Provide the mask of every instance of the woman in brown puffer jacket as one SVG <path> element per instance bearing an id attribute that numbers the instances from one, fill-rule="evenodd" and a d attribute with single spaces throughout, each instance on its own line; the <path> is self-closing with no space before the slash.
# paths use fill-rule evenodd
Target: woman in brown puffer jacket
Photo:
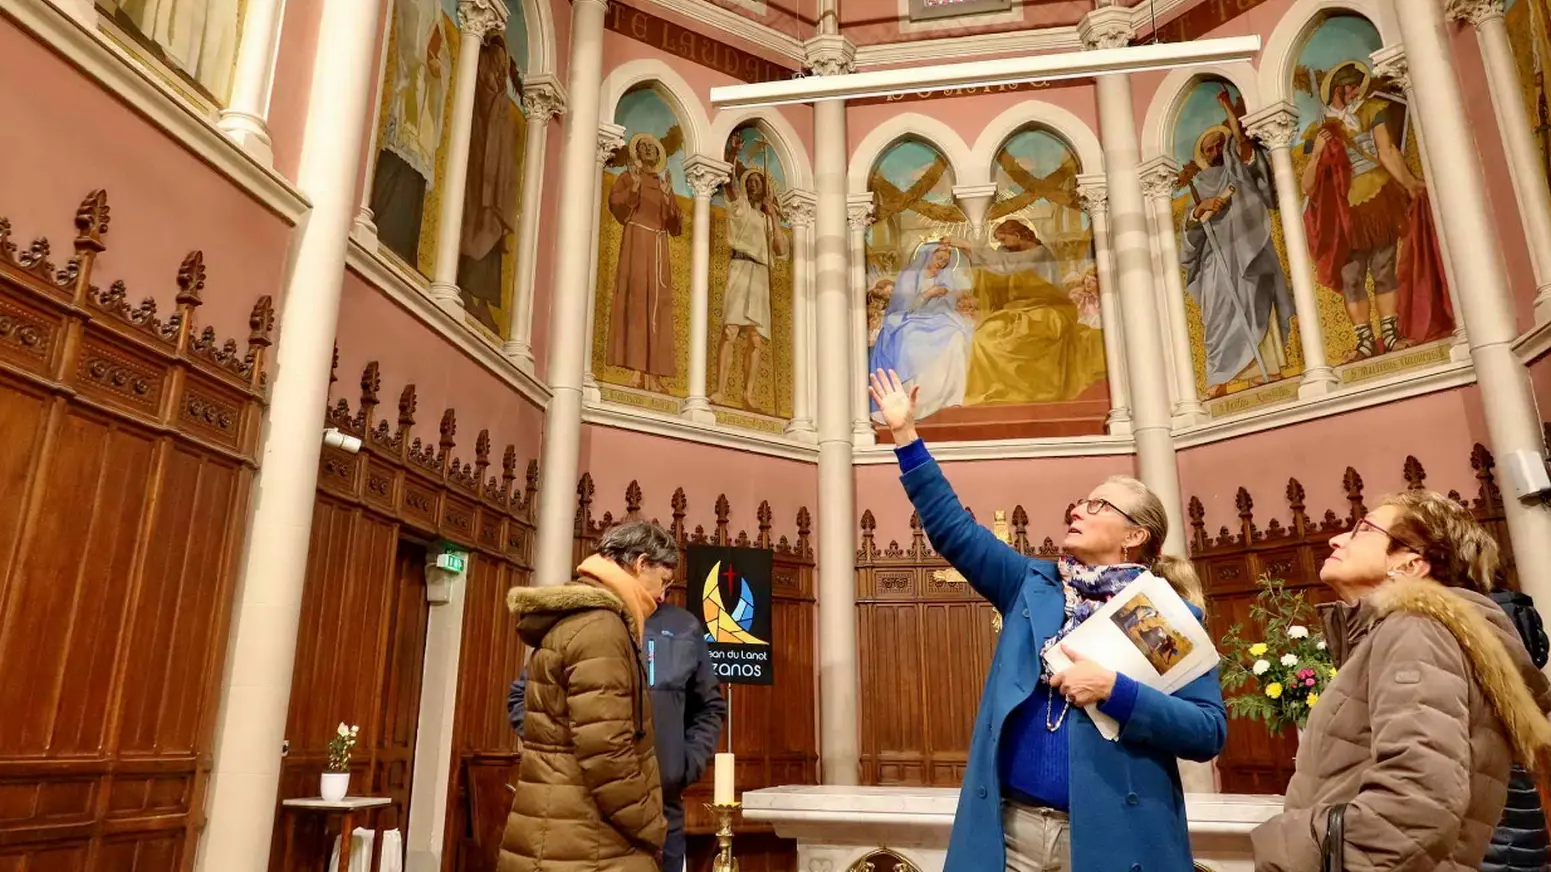
<path id="1" fill-rule="evenodd" d="M 1436 493 L 1412 492 L 1388 498 L 1348 532 L 1337 536 L 1319 575 L 1344 601 L 1320 607 L 1326 634 L 1339 673 L 1311 713 L 1282 813 L 1253 831 L 1256 872 L 1319 872 L 1327 830 L 1345 832 L 1341 843 L 1331 845 L 1335 869 L 1475 872 L 1504 806 L 1512 761 L 1542 767 L 1551 744 L 1551 726 L 1543 712 L 1551 708 L 1551 686 L 1534 665 L 1506 614 L 1486 595 L 1498 566 L 1497 545 L 1466 508 Z"/>
<path id="2" fill-rule="evenodd" d="M 522 641 L 534 649 L 530 659 L 520 774 L 501 847 L 497 872 L 655 872 L 666 831 L 646 680 L 639 647 L 646 616 L 653 610 L 679 559 L 676 544 L 668 533 L 655 524 L 636 521 L 606 532 L 596 553 L 579 565 L 575 582 L 560 586 L 512 589 L 508 598 Z"/>

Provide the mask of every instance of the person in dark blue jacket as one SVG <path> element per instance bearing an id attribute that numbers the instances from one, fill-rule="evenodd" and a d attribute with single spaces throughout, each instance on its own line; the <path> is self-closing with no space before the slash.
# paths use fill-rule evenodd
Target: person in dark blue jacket
<path id="1" fill-rule="evenodd" d="M 945 866 L 954 872 L 1052 872 L 1191 872 L 1193 865 L 1177 758 L 1207 762 L 1218 755 L 1226 738 L 1226 715 L 1216 668 L 1169 696 L 1081 658 L 1059 676 L 1049 676 L 1042 655 L 1145 570 L 1167 579 L 1200 616 L 1201 584 L 1187 561 L 1161 554 L 1168 519 L 1160 499 L 1134 478 L 1114 477 L 1094 488 L 1071 512 L 1059 562 L 1025 557 L 974 522 L 915 432 L 915 387 L 904 388 L 896 373 L 879 371 L 871 377 L 870 393 L 894 437 L 903 484 L 931 544 L 1003 615 L 1003 627 L 981 699 Z M 1083 709 L 1092 703 L 1122 725 L 1118 741 L 1106 741 Z"/>

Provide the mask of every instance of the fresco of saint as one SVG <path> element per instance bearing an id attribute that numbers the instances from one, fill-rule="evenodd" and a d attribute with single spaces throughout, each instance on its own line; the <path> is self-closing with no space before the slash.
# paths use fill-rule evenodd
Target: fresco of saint
<path id="1" fill-rule="evenodd" d="M 1191 97 L 1210 95 L 1217 112 L 1181 112 L 1176 143 L 1194 134 L 1192 148 L 1177 183 L 1188 195 L 1181 233 L 1181 265 L 1185 272 L 1186 290 L 1200 308 L 1204 331 L 1205 371 L 1209 399 L 1225 396 L 1231 383 L 1243 382 L 1252 387 L 1282 378 L 1287 362 L 1285 347 L 1294 309 L 1285 272 L 1275 248 L 1272 232 L 1277 206 L 1273 175 L 1266 153 L 1242 129 L 1244 106 L 1235 89 L 1218 79 L 1200 82 Z"/>
<path id="2" fill-rule="evenodd" d="M 722 190 L 728 245 L 730 252 L 722 309 L 722 328 L 719 346 L 716 385 L 708 401 L 722 406 L 728 402 L 729 379 L 733 371 L 733 356 L 739 345 L 744 348 L 742 407 L 759 412 L 755 391 L 761 353 L 771 340 L 772 322 L 771 288 L 773 262 L 790 255 L 789 236 L 782 227 L 783 217 L 776 198 L 775 184 L 768 171 L 744 163 L 745 135 L 736 131 L 727 143 L 726 156 L 734 171 Z"/>
<path id="3" fill-rule="evenodd" d="M 229 99 L 238 46 L 241 11 L 241 0 L 97 0 L 97 4 L 116 24 L 149 49 L 153 55 L 194 82 L 220 105 Z"/>
<path id="4" fill-rule="evenodd" d="M 1312 118 L 1301 111 L 1303 165 L 1300 182 L 1305 201 L 1304 219 L 1318 282 L 1340 293 L 1358 340 L 1344 364 L 1447 336 L 1454 326 L 1425 183 L 1410 170 L 1404 152 L 1408 130 L 1404 98 L 1386 82 L 1375 80 L 1365 60 L 1330 51 L 1371 31 L 1373 43 L 1379 40 L 1370 22 L 1358 16 L 1338 15 L 1328 19 L 1310 35 L 1295 73 L 1295 86 L 1319 100 Z M 1379 334 L 1374 333 L 1371 317 L 1377 307 Z"/>
<path id="5" fill-rule="evenodd" d="M 969 359 L 978 313 L 978 303 L 973 292 L 973 274 L 964 251 L 946 242 L 922 243 L 895 281 L 869 360 L 868 371 L 894 370 L 904 382 L 918 387 L 917 414 L 923 419 L 944 408 L 963 405 L 969 368 Z M 881 414 L 874 409 L 874 419 L 881 422 Z"/>
<path id="6" fill-rule="evenodd" d="M 1091 232 L 1076 196 L 1078 162 L 1068 146 L 1050 132 L 1031 128 L 1012 135 L 996 156 L 997 197 L 981 226 L 973 226 L 952 197 L 953 173 L 940 153 L 924 143 L 906 139 L 883 153 L 871 176 L 877 219 L 867 234 L 867 296 L 869 369 L 891 369 L 920 388 L 918 413 L 950 438 L 977 438 L 976 431 L 1003 436 L 1101 432 L 1107 407 L 1104 351 Z"/>
<path id="7" fill-rule="evenodd" d="M 505 313 L 510 292 L 504 280 L 508 260 L 513 260 L 518 215 L 523 133 L 519 103 L 514 101 L 521 92 L 520 76 L 502 34 L 488 38 L 480 52 L 460 242 L 458 285 L 466 311 L 485 328 L 504 338 L 510 325 Z"/>
<path id="8" fill-rule="evenodd" d="M 681 235 L 685 224 L 666 164 L 668 152 L 661 140 L 649 133 L 636 133 L 626 145 L 628 167 L 613 180 L 608 199 L 609 212 L 623 228 L 619 249 L 606 363 L 631 370 L 630 386 L 663 393 L 662 379 L 676 374 L 674 327 L 673 271 L 667 237 Z"/>
<path id="9" fill-rule="evenodd" d="M 440 0 L 393 0 L 393 53 L 389 59 L 380 142 L 370 202 L 380 244 L 412 267 L 429 274 L 429 267 L 420 264 L 419 253 L 428 195 L 435 185 L 437 159 L 451 87 L 450 40 L 456 40 L 456 28 Z"/>

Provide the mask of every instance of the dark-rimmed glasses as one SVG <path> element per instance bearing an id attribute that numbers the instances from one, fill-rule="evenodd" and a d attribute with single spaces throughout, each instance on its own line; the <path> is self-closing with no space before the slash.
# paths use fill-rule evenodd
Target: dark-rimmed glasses
<path id="1" fill-rule="evenodd" d="M 1082 509 L 1086 514 L 1091 516 L 1100 514 L 1106 508 L 1116 513 L 1135 526 L 1141 526 L 1133 517 L 1107 500 L 1098 498 L 1084 498 L 1076 501 L 1071 508 L 1067 510 L 1064 520 L 1068 525 L 1072 522 L 1078 509 Z"/>
<path id="2" fill-rule="evenodd" d="M 1351 533 L 1354 538 L 1366 529 L 1371 530 L 1412 552 L 1420 553 L 1417 548 L 1364 516 L 1355 523 Z"/>

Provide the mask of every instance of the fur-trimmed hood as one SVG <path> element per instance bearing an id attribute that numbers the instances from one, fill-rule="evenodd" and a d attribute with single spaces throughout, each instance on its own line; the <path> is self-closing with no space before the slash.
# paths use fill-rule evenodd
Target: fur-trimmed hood
<path id="1" fill-rule="evenodd" d="M 1339 603 L 1320 607 L 1338 665 L 1380 620 L 1399 612 L 1429 618 L 1446 628 L 1460 645 L 1487 700 L 1501 720 L 1520 761 L 1545 775 L 1551 752 L 1551 722 L 1544 713 L 1551 710 L 1551 683 L 1534 665 L 1517 632 L 1501 608 L 1488 597 L 1464 589 L 1449 588 L 1430 580 L 1408 579 L 1389 582 L 1353 606 Z"/>
<path id="2" fill-rule="evenodd" d="M 514 587 L 508 591 L 507 604 L 517 622 L 519 636 L 530 647 L 538 646 L 548 631 L 560 620 L 579 611 L 603 610 L 618 614 L 630 630 L 633 638 L 639 634 L 639 629 L 633 616 L 619 597 L 609 590 L 590 580 L 584 579 L 557 586 L 531 587 Z"/>

